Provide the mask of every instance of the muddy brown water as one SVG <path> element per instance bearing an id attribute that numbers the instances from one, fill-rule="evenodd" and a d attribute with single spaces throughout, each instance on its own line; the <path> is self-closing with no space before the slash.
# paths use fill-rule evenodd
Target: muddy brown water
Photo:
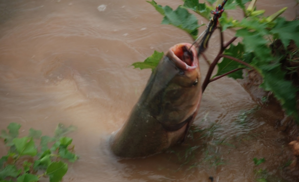
<path id="1" fill-rule="evenodd" d="M 69 170 L 63 181 L 77 182 L 96 181 L 208 181 L 209 176 L 213 176 L 215 182 L 238 182 L 253 181 L 262 176 L 257 171 L 263 168 L 274 182 L 283 179 L 287 181 L 295 181 L 294 170 L 290 170 L 285 167 L 291 159 L 291 153 L 286 144 L 285 137 L 267 124 L 267 120 L 274 119 L 270 116 L 255 114 L 257 105 L 239 84 L 233 80 L 226 78 L 209 85 L 203 96 L 200 110 L 194 124 L 203 131 L 196 133 L 197 129 L 193 129 L 194 137 L 190 136 L 183 145 L 172 148 L 166 152 L 143 159 L 121 160 L 110 153 L 108 141 L 111 133 L 119 129 L 125 121 L 144 88 L 151 70 L 135 70 L 130 66 L 133 62 L 142 61 L 156 50 L 166 52 L 172 45 L 182 42 L 192 42 L 186 33 L 167 25 L 160 25 L 162 18 L 146 1 L 134 0 L 121 1 L 111 0 L 0 0 L 0 129 L 5 129 L 10 122 L 22 123 L 21 136 L 26 135 L 29 128 L 41 129 L 44 134 L 51 135 L 59 123 L 76 126 L 79 130 L 69 135 L 74 138 L 75 150 L 80 157 L 79 161 L 69 166 Z M 288 19 L 295 18 L 295 0 L 261 0 L 257 6 L 267 10 L 267 14 L 271 14 L 286 6 L 290 8 L 282 15 Z M 211 60 L 218 50 L 218 31 L 212 37 L 207 55 Z M 158 3 L 175 7 L 183 2 L 178 0 L 173 1 L 159 0 Z M 265 163 L 256 167 L 253 162 L 254 157 L 267 159 Z M 201 59 L 201 70 L 204 75 L 207 70 L 207 64 Z M 0 155 L 4 155 L 8 149 L 0 143 Z M 229 13 L 236 18 L 242 15 L 241 11 L 233 11 Z M 226 31 L 226 41 L 235 34 L 230 31 Z"/>

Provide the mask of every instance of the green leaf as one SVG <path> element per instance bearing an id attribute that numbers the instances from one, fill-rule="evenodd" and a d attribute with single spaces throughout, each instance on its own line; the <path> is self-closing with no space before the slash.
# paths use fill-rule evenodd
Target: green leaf
<path id="1" fill-rule="evenodd" d="M 277 23 L 276 24 L 271 31 L 271 33 L 273 33 L 275 37 L 276 38 L 281 40 L 286 49 L 289 44 L 292 39 L 298 47 L 299 47 L 299 20 L 290 21 L 286 21 L 285 19 L 280 17 L 280 18 L 277 19 Z"/>
<path id="2" fill-rule="evenodd" d="M 15 167 L 17 166 L 11 165 L 7 165 L 6 167 L 0 170 L 0 179 L 5 179 L 7 177 L 14 177 L 14 178 L 18 176 L 21 172 L 21 170 L 19 170 Z"/>
<path id="3" fill-rule="evenodd" d="M 294 87 L 291 81 L 285 80 L 285 77 L 286 73 L 282 71 L 279 65 L 275 67 L 273 67 L 265 66 L 261 68 L 261 74 L 262 72 L 264 82 L 260 86 L 267 91 L 271 91 L 274 95 L 280 102 L 286 113 L 288 115 L 294 116 L 297 121 L 299 120 L 298 112 L 296 109 L 296 93 L 298 90 L 298 88 Z"/>
<path id="4" fill-rule="evenodd" d="M 208 6 L 204 3 L 199 3 L 198 0 L 185 0 L 184 3 L 183 7 L 193 10 L 193 11 L 207 19 L 210 19 L 211 15 L 211 10 L 213 10 L 213 8 L 209 6 Z"/>
<path id="5" fill-rule="evenodd" d="M 262 23 L 253 18 L 244 18 L 238 25 L 238 27 L 246 28 L 246 30 L 253 31 L 258 31 L 253 33 L 259 34 L 263 36 L 269 34 L 269 31 L 267 29 L 267 25 L 266 23 Z"/>
<path id="6" fill-rule="evenodd" d="M 153 6 L 154 6 L 154 7 L 160 14 L 164 16 L 165 14 L 164 15 L 164 10 L 162 6 L 157 4 L 154 0 L 150 1 L 146 1 L 149 3 Z"/>
<path id="7" fill-rule="evenodd" d="M 33 164 L 27 161 L 24 161 L 23 164 L 23 169 L 25 174 L 26 172 L 30 171 L 30 169 L 32 165 Z"/>
<path id="8" fill-rule="evenodd" d="M 269 16 L 266 20 L 267 22 L 271 22 L 278 18 L 287 8 L 288 7 L 285 7 L 281 9 L 275 13 Z"/>
<path id="9" fill-rule="evenodd" d="M 60 144 L 61 146 L 68 147 L 72 142 L 72 138 L 66 137 L 64 137 L 60 139 Z"/>
<path id="10" fill-rule="evenodd" d="M 206 0 L 212 5 L 218 0 Z"/>
<path id="11" fill-rule="evenodd" d="M 8 128 L 9 132 L 8 133 L 4 130 L 1 131 L 1 133 L 0 137 L 4 139 L 5 143 L 7 146 L 11 146 L 13 145 L 12 140 L 17 137 L 18 137 L 19 133 L 19 128 L 20 130 L 21 125 L 17 123 L 10 123 L 7 128 Z"/>
<path id="12" fill-rule="evenodd" d="M 154 70 L 157 66 L 160 61 L 164 55 L 164 53 L 162 52 L 154 51 L 154 53 L 143 62 L 136 62 L 131 65 L 135 67 L 133 68 L 138 68 L 142 70 L 143 69 L 150 69 Z"/>
<path id="13" fill-rule="evenodd" d="M 41 137 L 42 133 L 40 130 L 36 130 L 32 128 L 30 128 L 29 133 L 29 135 L 27 136 L 34 138 L 35 139 L 39 139 Z"/>
<path id="14" fill-rule="evenodd" d="M 37 155 L 37 150 L 34 143 L 33 139 L 30 137 L 24 137 L 22 138 L 17 138 L 13 139 L 13 142 L 18 152 L 21 156 L 26 155 L 33 156 Z"/>
<path id="15" fill-rule="evenodd" d="M 58 142 L 55 142 L 52 146 L 50 150 L 53 152 L 58 149 L 60 145 L 60 141 L 56 141 Z"/>
<path id="16" fill-rule="evenodd" d="M 214 76 L 218 76 L 226 73 L 232 70 L 239 68 L 245 68 L 245 66 L 235 61 L 231 60 L 227 58 L 224 58 L 218 65 L 218 71 L 216 75 Z M 240 43 L 236 46 L 232 44 L 230 46 L 225 52 L 225 54 L 239 59 L 243 59 L 244 50 L 244 46 Z M 230 74 L 227 76 L 235 79 L 238 79 L 243 78 L 242 75 L 242 70 L 239 70 L 239 71 Z"/>
<path id="17" fill-rule="evenodd" d="M 255 165 L 257 166 L 265 162 L 265 158 L 261 158 L 261 159 L 254 158 L 253 160 Z"/>
<path id="18" fill-rule="evenodd" d="M 39 179 L 38 176 L 32 174 L 28 174 L 26 173 L 17 178 L 17 182 L 38 182 Z"/>
<path id="19" fill-rule="evenodd" d="M 66 137 L 64 137 L 60 139 L 59 153 L 60 157 L 65 158 L 63 159 L 67 159 L 71 162 L 75 162 L 78 158 L 78 156 L 68 150 L 67 147 L 71 144 L 72 140 L 73 139 Z"/>
<path id="20" fill-rule="evenodd" d="M 41 152 L 43 152 L 49 149 L 48 144 L 51 142 L 55 141 L 54 138 L 47 136 L 42 136 L 41 139 L 40 144 L 41 148 Z"/>
<path id="21" fill-rule="evenodd" d="M 70 133 L 71 132 L 75 131 L 77 129 L 76 127 L 71 125 L 72 126 L 66 127 L 62 124 L 61 123 L 59 124 L 58 125 L 55 131 L 55 135 L 54 138 L 59 139 L 64 136 Z"/>
<path id="22" fill-rule="evenodd" d="M 4 164 L 5 164 L 8 159 L 8 156 L 2 156 L 0 160 L 0 168 L 1 170 Z"/>
<path id="23" fill-rule="evenodd" d="M 37 159 L 34 164 L 34 169 L 38 170 L 36 169 L 40 168 L 46 168 L 52 163 L 51 158 L 51 152 L 50 150 L 46 150 L 41 156 L 38 161 Z"/>
<path id="24" fill-rule="evenodd" d="M 17 123 L 10 123 L 8 127 L 7 127 L 9 131 L 9 134 L 14 138 L 18 137 L 19 133 L 19 128 L 20 130 L 21 125 Z"/>
<path id="25" fill-rule="evenodd" d="M 66 148 L 65 147 L 61 147 L 60 149 L 59 147 L 59 155 L 61 158 L 69 160 L 71 162 L 75 162 L 78 158 L 78 156 L 71 152 Z"/>
<path id="26" fill-rule="evenodd" d="M 263 178 L 259 178 L 258 181 L 259 182 L 267 182 L 267 180 Z"/>
<path id="27" fill-rule="evenodd" d="M 50 165 L 49 166 L 46 171 L 46 173 L 49 177 L 50 178 L 50 182 L 59 182 L 61 181 L 63 177 L 66 173 L 68 169 L 68 168 L 67 164 L 60 161 L 61 162 L 54 162 Z"/>
<path id="28" fill-rule="evenodd" d="M 237 23 L 238 25 L 238 21 L 234 20 L 232 17 L 228 18 L 227 15 L 228 14 L 224 14 L 220 17 L 222 18 L 219 18 L 219 22 L 222 28 L 222 31 L 224 31 L 228 28 L 231 28 L 236 26 Z"/>
<path id="29" fill-rule="evenodd" d="M 251 17 L 252 17 L 261 15 L 265 13 L 265 10 L 255 10 L 257 11 L 253 11 L 249 13 L 246 14 Z"/>
<path id="30" fill-rule="evenodd" d="M 272 60 L 272 56 L 271 51 L 267 46 L 268 42 L 269 41 L 265 40 L 263 35 L 256 31 L 254 31 L 254 32 L 245 28 L 244 28 L 237 31 L 236 36 L 244 38 L 243 39 L 243 43 L 245 47 L 246 52 L 254 52 L 257 57 L 261 60 L 266 61 L 264 62 L 270 61 Z"/>
<path id="31" fill-rule="evenodd" d="M 236 9 L 237 5 L 237 4 L 235 0 L 227 0 L 227 2 L 225 6 L 224 7 L 225 10 L 229 10 Z"/>
<path id="32" fill-rule="evenodd" d="M 199 24 L 198 26 L 198 21 L 196 17 L 185 9 L 181 7 L 179 7 L 175 10 L 172 10 L 172 8 L 168 6 L 165 6 L 164 9 L 165 14 L 162 24 L 170 24 L 175 26 L 185 31 L 191 35 L 194 40 L 197 38 L 198 33 L 198 29 L 200 26 Z"/>
<path id="33" fill-rule="evenodd" d="M 241 7 L 243 9 L 245 9 L 245 5 L 246 3 L 252 1 L 250 0 L 236 0 L 237 5 Z"/>

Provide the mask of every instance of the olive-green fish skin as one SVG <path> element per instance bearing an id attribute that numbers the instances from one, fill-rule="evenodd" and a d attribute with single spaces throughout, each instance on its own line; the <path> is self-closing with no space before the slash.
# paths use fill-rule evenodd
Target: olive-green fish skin
<path id="1" fill-rule="evenodd" d="M 158 65 L 151 75 L 145 89 L 136 105 L 134 107 L 127 121 L 121 129 L 113 137 L 111 147 L 114 154 L 120 157 L 128 158 L 145 157 L 162 151 L 184 139 L 188 127 L 193 121 L 195 115 L 198 109 L 201 98 L 201 87 L 199 65 L 198 60 L 195 56 L 194 60 L 196 67 L 191 69 L 183 68 L 182 70 L 182 62 L 173 52 L 171 48 Z M 193 120 L 189 119 L 187 123 L 185 122 L 190 116 Z M 193 55 L 197 55 L 195 50 Z"/>

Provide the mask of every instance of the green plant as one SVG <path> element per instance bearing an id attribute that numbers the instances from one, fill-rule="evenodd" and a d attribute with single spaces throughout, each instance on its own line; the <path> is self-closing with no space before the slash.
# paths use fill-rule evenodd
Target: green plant
<path id="1" fill-rule="evenodd" d="M 4 143 L 9 147 L 8 153 L 0 159 L 0 182 L 10 182 L 14 181 L 21 182 L 36 182 L 45 177 L 49 177 L 50 182 L 60 182 L 68 169 L 68 165 L 63 161 L 75 162 L 78 158 L 77 154 L 73 154 L 74 146 L 71 146 L 72 138 L 66 137 L 64 136 L 68 133 L 75 130 L 75 126 L 66 127 L 60 123 L 56 128 L 54 137 L 46 136 L 42 136 L 42 132 L 38 130 L 30 129 L 28 136 L 18 138 L 21 125 L 16 123 L 10 123 L 7 128 L 9 130 L 2 130 L 1 133 L 0 138 L 4 139 Z M 39 142 L 39 146 L 35 144 Z"/>
<path id="2" fill-rule="evenodd" d="M 257 10 L 255 6 L 257 0 L 227 0 L 224 10 L 234 9 L 238 7 L 242 9 L 244 17 L 241 21 L 229 17 L 225 11 L 219 20 L 220 40 L 220 51 L 211 64 L 202 86 L 203 92 L 208 84 L 221 78 L 227 76 L 236 79 L 242 78 L 242 69 L 255 69 L 262 77 L 264 82 L 260 85 L 264 90 L 272 92 L 277 99 L 281 104 L 287 115 L 293 116 L 299 123 L 299 115 L 296 106 L 296 93 L 299 89 L 292 84 L 292 81 L 285 79 L 287 72 L 281 69 L 281 55 L 277 55 L 271 51 L 271 43 L 276 40 L 280 39 L 286 50 L 292 39 L 298 48 L 299 46 L 299 20 L 288 21 L 279 16 L 287 9 L 284 8 L 269 16 L 264 16 L 264 10 Z M 214 9 L 213 5 L 222 2 L 218 0 L 209 0 L 205 3 L 199 3 L 198 0 L 184 0 L 184 4 L 173 11 L 169 6 L 162 7 L 153 0 L 148 2 L 164 17 L 161 24 L 171 24 L 187 32 L 194 40 L 198 35 L 198 27 L 203 26 L 198 24 L 197 18 L 186 10 L 189 9 L 207 19 L 210 19 L 210 11 Z M 162 57 L 157 55 L 156 51 L 153 56 L 143 64 L 143 62 L 134 63 L 135 68 L 145 69 L 147 68 L 154 69 Z M 226 29 L 232 29 L 237 31 L 234 37 L 224 44 L 223 33 Z M 212 73 L 216 66 L 218 66 L 217 74 L 212 77 Z M 231 44 L 238 38 L 242 39 L 237 45 Z M 252 2 L 246 8 L 246 4 L 250 1 Z M 203 52 L 202 54 L 203 58 L 206 58 Z"/>
<path id="3" fill-rule="evenodd" d="M 254 158 L 253 160 L 255 165 L 257 166 L 265 162 L 265 158 L 257 159 L 259 158 Z"/>

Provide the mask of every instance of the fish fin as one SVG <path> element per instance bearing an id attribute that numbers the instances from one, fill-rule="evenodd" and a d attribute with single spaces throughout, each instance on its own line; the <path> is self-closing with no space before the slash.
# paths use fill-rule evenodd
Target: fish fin
<path id="1" fill-rule="evenodd" d="M 192 123 L 193 123 L 194 120 L 196 115 L 197 115 L 197 112 L 195 112 L 190 118 L 189 116 L 190 120 L 189 118 L 187 124 L 186 129 L 181 140 L 180 139 L 179 143 L 183 143 L 186 139 Z"/>

